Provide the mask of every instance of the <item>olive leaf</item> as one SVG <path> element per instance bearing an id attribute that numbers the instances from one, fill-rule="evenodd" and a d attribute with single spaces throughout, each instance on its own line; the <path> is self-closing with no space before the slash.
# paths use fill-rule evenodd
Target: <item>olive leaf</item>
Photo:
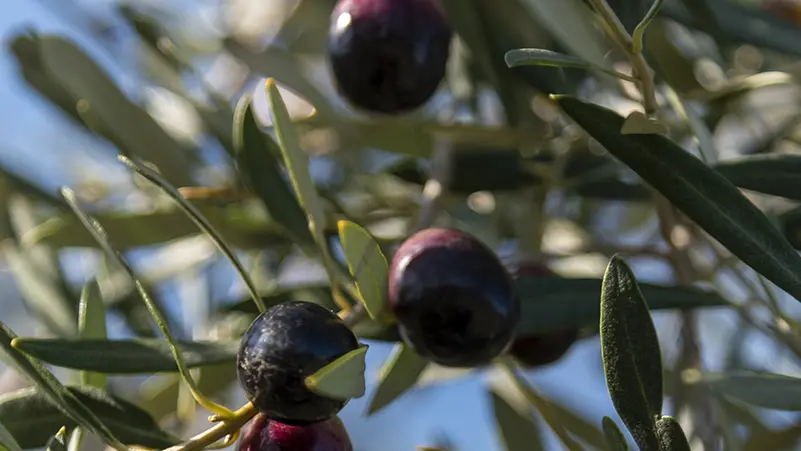
<path id="1" fill-rule="evenodd" d="M 384 312 L 387 300 L 388 280 L 388 266 L 387 261 L 381 250 L 380 246 L 367 230 L 352 222 L 343 220 L 338 222 L 339 235 L 350 273 L 354 277 L 358 290 L 367 312 L 372 319 L 381 319 Z"/>
<path id="2" fill-rule="evenodd" d="M 280 163 L 281 150 L 276 142 L 268 135 L 262 133 L 254 116 L 251 99 L 244 96 L 237 106 L 234 118 L 234 132 L 233 143 L 239 168 L 246 181 L 261 200 L 271 217 L 285 229 L 287 234 L 296 242 L 310 248 L 314 248 L 314 241 L 307 224 L 306 215 L 300 206 L 291 188 L 283 176 Z"/>
<path id="3" fill-rule="evenodd" d="M 632 77 L 600 66 L 594 65 L 580 58 L 544 49 L 526 48 L 528 49 L 517 49 L 508 51 L 504 57 L 507 66 L 511 68 L 526 66 L 565 67 L 599 71 L 624 80 L 633 81 Z"/>
<path id="4" fill-rule="evenodd" d="M 732 183 L 741 188 L 795 200 L 801 200 L 801 192 L 798 188 L 801 184 L 801 156 L 792 154 L 759 154 L 755 155 L 740 156 L 736 158 L 716 163 L 713 168 L 725 177 Z"/>
<path id="5" fill-rule="evenodd" d="M 101 295 L 99 286 L 96 280 L 92 280 L 83 287 L 79 303 L 79 337 L 84 340 L 105 340 L 107 335 L 106 320 L 106 312 Z M 95 372 L 81 371 L 81 383 L 99 388 L 105 387 L 107 380 L 106 374 Z"/>
<path id="6" fill-rule="evenodd" d="M 656 422 L 657 435 L 659 439 L 663 451 L 690 451 L 691 449 L 685 434 L 680 425 L 673 417 L 667 416 L 661 416 Z"/>
<path id="7" fill-rule="evenodd" d="M 118 144 L 124 153 L 136 155 L 155 164 L 169 180 L 180 185 L 189 185 L 192 181 L 183 149 L 148 113 L 129 100 L 103 69 L 90 57 L 71 41 L 59 36 L 42 35 L 37 40 L 43 66 L 49 77 L 65 88 L 72 96 L 75 102 L 82 101 L 86 106 L 92 122 L 96 121 L 111 140 Z"/>
<path id="8" fill-rule="evenodd" d="M 537 423 L 529 408 L 527 412 L 521 412 L 510 404 L 503 396 L 491 388 L 488 392 L 491 398 L 493 411 L 496 424 L 499 430 L 501 440 L 504 445 L 506 451 L 535 451 L 544 450 L 544 448 Z"/>
<path id="9" fill-rule="evenodd" d="M 606 108 L 566 96 L 554 96 L 555 100 L 563 110 L 613 155 L 632 169 L 708 233 L 748 265 L 797 299 L 801 301 L 801 258 L 765 215 L 759 210 L 733 185 L 723 176 L 661 135 L 622 135 L 620 131 L 624 118 Z"/>
<path id="10" fill-rule="evenodd" d="M 724 374 L 706 373 L 697 383 L 704 383 L 717 392 L 750 405 L 769 409 L 785 411 L 801 411 L 801 379 L 777 374 L 763 373 L 734 373 Z"/>
<path id="11" fill-rule="evenodd" d="M 367 410 L 367 416 L 376 413 L 398 398 L 404 393 L 415 385 L 421 373 L 428 366 L 428 362 L 404 344 L 401 342 L 396 344 L 391 355 L 385 363 L 380 372 L 378 385 L 369 402 Z"/>
<path id="12" fill-rule="evenodd" d="M 0 420 L 0 450 L 5 451 L 22 451 L 22 449 L 15 439 Z"/>
<path id="13" fill-rule="evenodd" d="M 657 336 L 647 305 L 638 287 L 633 273 L 626 263 L 615 255 L 610 261 L 604 276 L 601 297 L 600 333 L 606 383 L 615 408 L 640 448 L 644 451 L 661 451 L 657 437 L 655 422 L 661 414 L 663 396 L 661 354 Z"/>
<path id="14" fill-rule="evenodd" d="M 146 306 L 150 314 L 166 341 L 181 376 L 195 399 L 206 408 L 215 414 L 226 416 L 232 414 L 229 410 L 213 402 L 198 391 L 195 381 L 184 363 L 183 357 L 164 316 L 159 306 L 150 296 L 144 286 L 138 279 L 133 269 L 123 256 L 112 246 L 103 227 L 92 217 L 82 210 L 78 203 L 74 192 L 70 188 L 62 187 L 59 192 L 83 225 L 90 233 L 107 256 L 116 261 L 132 279 L 135 287 Z"/>
<path id="15" fill-rule="evenodd" d="M 290 174 L 291 180 L 300 202 L 308 217 L 313 233 L 322 233 L 326 220 L 322 204 L 309 170 L 309 157 L 302 148 L 288 112 L 277 86 L 273 80 L 269 79 L 266 86 L 270 103 L 275 128 L 284 162 Z"/>
<path id="16" fill-rule="evenodd" d="M 114 435 L 127 445 L 137 445 L 163 449 L 176 444 L 181 440 L 162 430 L 149 414 L 133 404 L 99 389 L 85 386 L 69 386 L 64 389 L 79 402 L 91 410 Z M 53 402 L 49 396 L 44 394 L 40 388 L 27 388 L 0 395 L 0 420 L 23 449 L 40 448 L 46 445 L 48 437 L 43 431 L 58 430 L 61 426 L 74 427 L 79 424 Z"/>
<path id="17" fill-rule="evenodd" d="M 179 371 L 167 342 L 161 339 L 135 339 L 121 340 L 87 339 L 76 340 L 17 338 L 11 343 L 14 348 L 32 357 L 56 366 L 83 370 L 106 374 L 138 374 L 172 372 Z M 175 341 L 176 345 L 180 350 L 186 368 L 193 368 L 235 361 L 239 343 L 232 341 L 218 341 Z"/>
<path id="18" fill-rule="evenodd" d="M 345 354 L 306 378 L 304 382 L 308 389 L 319 394 L 332 398 L 345 400 L 362 397 L 366 389 L 365 377 L 366 365 L 365 357 L 368 349 L 368 345 L 363 345 L 358 348 Z"/>
<path id="19" fill-rule="evenodd" d="M 620 131 L 621 135 L 655 134 L 666 135 L 668 132 L 667 126 L 663 123 L 653 118 L 649 118 L 639 111 L 634 111 L 626 117 Z"/>
<path id="20" fill-rule="evenodd" d="M 602 427 L 605 438 L 610 450 L 611 451 L 628 451 L 628 445 L 622 432 L 614 421 L 607 416 L 604 416 L 602 420 Z"/>
<path id="21" fill-rule="evenodd" d="M 119 450 L 125 448 L 101 420 L 96 416 L 93 410 L 84 404 L 70 391 L 60 383 L 56 377 L 39 362 L 29 358 L 12 347 L 11 343 L 17 337 L 4 323 L 0 322 L 0 347 L 4 352 L 6 362 L 17 370 L 34 384 L 37 390 L 70 419 L 91 431 L 109 445 Z M 0 421 L 8 428 L 13 431 L 13 425 L 9 423 L 9 419 L 0 416 Z M 23 417 L 27 422 L 30 417 Z M 20 440 L 14 433 L 15 439 Z M 61 422 L 57 427 L 65 424 Z M 22 442 L 21 446 L 26 447 Z M 39 433 L 41 437 L 41 429 Z"/>
<path id="22" fill-rule="evenodd" d="M 197 227 L 180 211 L 173 209 L 166 209 L 150 213 L 136 213 L 100 212 L 95 215 L 96 219 L 101 222 L 118 249 L 122 251 L 143 246 L 149 246 L 199 234 Z M 223 207 L 212 205 L 203 205 L 198 207 L 203 215 L 216 229 L 221 231 L 227 242 L 234 246 L 244 248 L 262 248 L 287 241 L 280 227 L 275 223 L 250 212 L 241 206 Z M 23 235 L 21 239 L 23 245 L 45 244 L 59 248 L 66 247 L 94 247 L 96 242 L 90 233 L 73 216 L 56 216 L 45 221 Z"/>
<path id="23" fill-rule="evenodd" d="M 67 428 L 64 426 L 62 426 L 55 435 L 51 437 L 48 441 L 46 445 L 46 451 L 67 451 L 67 446 L 66 442 L 67 434 Z"/>
<path id="24" fill-rule="evenodd" d="M 516 279 L 517 288 L 521 298 L 522 314 L 518 327 L 519 333 L 538 333 L 555 332 L 571 328 L 578 328 L 597 323 L 599 319 L 598 296 L 602 286 L 602 280 L 593 278 L 568 278 L 556 276 L 529 276 L 523 275 Z M 639 286 L 651 310 L 662 309 L 688 309 L 726 306 L 730 304 L 717 293 L 696 288 L 643 283 Z"/>

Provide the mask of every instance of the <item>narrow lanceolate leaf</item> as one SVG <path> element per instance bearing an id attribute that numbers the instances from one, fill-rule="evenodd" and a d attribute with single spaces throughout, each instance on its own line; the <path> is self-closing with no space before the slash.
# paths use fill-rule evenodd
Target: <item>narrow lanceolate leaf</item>
<path id="1" fill-rule="evenodd" d="M 306 378 L 305 384 L 308 389 L 319 394 L 336 399 L 346 400 L 360 397 L 364 395 L 366 388 L 365 378 L 366 364 L 365 358 L 368 346 L 363 345 L 356 349 L 346 354 Z"/>
<path id="2" fill-rule="evenodd" d="M 654 423 L 661 413 L 663 395 L 661 357 L 657 335 L 647 306 L 631 270 L 623 260 L 616 256 L 611 259 L 604 276 L 601 297 L 601 309 L 600 332 L 605 375 L 608 389 L 615 408 L 642 451 L 660 451 Z"/>
<path id="3" fill-rule="evenodd" d="M 388 265 L 379 245 L 365 229 L 354 223 L 342 220 L 338 224 L 339 235 L 350 273 L 354 278 L 361 297 L 369 316 L 374 319 L 381 318 L 385 308 L 388 282 Z"/>
<path id="4" fill-rule="evenodd" d="M 151 416 L 135 405 L 122 399 L 115 397 L 100 389 L 85 386 L 65 388 L 73 396 L 89 409 L 126 445 L 138 445 L 162 449 L 176 444 L 179 439 L 162 430 Z M 78 423 L 59 408 L 38 388 L 28 388 L 0 395 L 0 420 L 23 449 L 44 447 L 49 437 L 46 431 L 58 430 L 61 426 L 75 427 Z"/>
<path id="5" fill-rule="evenodd" d="M 662 451 L 690 451 L 691 449 L 687 439 L 679 423 L 673 417 L 667 416 L 663 416 L 656 421 L 657 434 L 659 439 Z"/>
<path id="6" fill-rule="evenodd" d="M 94 339 L 99 340 L 105 340 L 107 335 L 106 324 L 106 316 L 105 309 L 97 281 L 93 280 L 85 285 L 82 291 L 79 306 L 79 335 L 81 339 L 90 340 Z M 81 383 L 84 385 L 90 385 L 99 388 L 105 387 L 107 379 L 106 375 L 102 373 L 83 371 L 81 374 Z"/>
<path id="7" fill-rule="evenodd" d="M 560 96 L 554 98 L 562 109 L 613 155 L 632 169 L 708 233 L 748 265 L 797 299 L 801 300 L 801 258 L 765 215 L 743 196 L 741 192 L 724 177 L 666 138 L 658 135 L 623 135 L 619 132 L 624 119 L 611 110 L 573 98 Z"/>
<path id="8" fill-rule="evenodd" d="M 521 298 L 522 308 L 522 317 L 518 328 L 521 333 L 545 333 L 599 324 L 598 294 L 601 290 L 602 282 L 601 278 L 567 278 L 556 276 L 521 276 L 515 281 Z M 706 308 L 726 306 L 730 304 L 717 293 L 691 287 L 671 286 L 642 283 L 638 285 L 646 299 L 650 310 Z"/>
<path id="9" fill-rule="evenodd" d="M 530 409 L 526 412 L 521 412 L 510 404 L 503 396 L 494 390 L 490 390 L 489 393 L 492 401 L 492 405 L 496 423 L 499 433 L 500 439 L 503 444 L 506 451 L 537 451 L 545 449 L 543 445 L 538 426 L 535 419 L 531 413 Z"/>
<path id="10" fill-rule="evenodd" d="M 378 386 L 369 402 L 367 414 L 372 415 L 385 407 L 398 398 L 404 393 L 415 385 L 420 375 L 429 363 L 402 343 L 397 343 L 392 354 L 381 370 Z"/>
<path id="11" fill-rule="evenodd" d="M 22 451 L 21 447 L 14 438 L 9 430 L 0 421 L 0 450 L 7 451 Z"/>
<path id="12" fill-rule="evenodd" d="M 16 338 L 12 344 L 14 348 L 32 357 L 56 366 L 96 372 L 106 374 L 138 374 L 172 372 L 179 371 L 168 344 L 163 339 L 95 340 L 73 340 Z M 180 341 L 176 342 L 187 368 L 199 367 L 235 361 L 239 342 L 203 341 L 190 342 Z"/>
<path id="13" fill-rule="evenodd" d="M 606 442 L 609 447 L 610 451 L 628 451 L 628 445 L 622 432 L 614 421 L 607 416 L 604 416 L 602 420 L 602 427 Z"/>
<path id="14" fill-rule="evenodd" d="M 112 246 L 104 229 L 96 220 L 85 212 L 80 206 L 73 191 L 66 187 L 61 187 L 60 193 L 71 209 L 107 256 L 115 260 L 124 270 L 133 281 L 135 287 L 145 304 L 151 316 L 165 339 L 177 366 L 179 372 L 194 398 L 204 407 L 216 414 L 225 417 L 231 416 L 232 412 L 223 406 L 217 404 L 206 397 L 199 391 L 191 373 L 184 363 L 182 355 L 170 330 L 165 317 L 159 306 L 151 297 L 126 259 Z"/>
<path id="15" fill-rule="evenodd" d="M 85 405 L 70 391 L 60 383 L 56 377 L 39 362 L 29 358 L 11 346 L 11 342 L 17 337 L 6 325 L 0 322 L 0 347 L 4 351 L 0 357 L 7 357 L 6 362 L 31 381 L 38 391 L 75 423 L 87 428 L 108 444 L 116 449 L 120 450 L 124 447 L 108 428 L 95 414 L 92 409 Z M 0 421 L 13 431 L 12 425 L 0 415 Z M 42 431 L 38 430 L 39 435 L 42 436 Z M 56 427 L 63 426 L 63 422 Z M 18 436 L 14 435 L 19 442 Z M 21 446 L 26 447 L 22 442 Z"/>
<path id="16" fill-rule="evenodd" d="M 762 374 L 737 373 L 733 374 L 710 374 L 704 375 L 700 382 L 708 384 L 713 390 L 732 398 L 754 406 L 775 410 L 790 411 L 801 411 L 801 379 L 777 374 Z"/>
<path id="17" fill-rule="evenodd" d="M 597 70 L 628 81 L 633 81 L 634 79 L 627 75 L 592 64 L 580 58 L 544 49 L 517 49 L 508 51 L 505 55 L 505 61 L 508 67 L 512 68 L 524 66 L 536 66 L 576 68 L 590 70 Z"/>
<path id="18" fill-rule="evenodd" d="M 66 442 L 67 438 L 67 430 L 65 426 L 62 426 L 55 435 L 51 437 L 48 441 L 46 445 L 46 451 L 67 451 L 67 446 Z"/>
<path id="19" fill-rule="evenodd" d="M 309 157 L 303 150 L 300 144 L 299 138 L 277 86 L 273 80 L 268 80 L 267 87 L 273 119 L 282 154 L 296 192 L 303 208 L 317 229 L 324 227 L 325 223 L 325 217 L 323 207 L 309 170 Z"/>
<path id="20" fill-rule="evenodd" d="M 294 195 L 291 187 L 282 174 L 280 163 L 280 148 L 272 138 L 261 131 L 253 113 L 251 99 L 244 97 L 238 105 L 234 117 L 234 130 L 233 143 L 240 170 L 251 188 L 262 201 L 270 216 L 284 228 L 289 236 L 297 243 L 310 248 L 314 248 L 314 240 L 309 231 L 305 214 Z"/>
<path id="21" fill-rule="evenodd" d="M 801 192 L 798 188 L 801 184 L 801 156 L 793 154 L 761 154 L 744 156 L 714 164 L 714 169 L 735 185 L 741 188 L 795 200 L 801 200 Z"/>

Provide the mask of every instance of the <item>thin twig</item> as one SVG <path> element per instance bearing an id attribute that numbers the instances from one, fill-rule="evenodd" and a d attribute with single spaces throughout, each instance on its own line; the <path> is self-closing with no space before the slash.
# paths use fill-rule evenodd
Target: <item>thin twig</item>
<path id="1" fill-rule="evenodd" d="M 656 100 L 655 89 L 652 73 L 642 53 L 635 51 L 632 35 L 630 34 L 607 2 L 607 0 L 589 0 L 589 2 L 601 18 L 607 31 L 611 36 L 623 49 L 629 57 L 634 74 L 639 80 L 639 87 L 642 93 L 643 99 L 643 105 L 646 115 L 651 116 L 656 112 L 658 105 Z"/>
<path id="2" fill-rule="evenodd" d="M 674 398 L 674 416 L 678 417 L 679 412 L 691 402 L 695 405 L 698 412 L 695 431 L 703 442 L 705 451 L 713 451 L 719 449 L 718 430 L 717 421 L 711 393 L 706 385 L 700 384 L 689 386 L 680 378 L 686 369 L 702 370 L 703 366 L 698 340 L 697 316 L 691 311 L 682 311 L 681 344 L 680 354 L 674 368 L 678 379 L 676 383 L 676 392 Z M 676 210 L 661 194 L 655 193 L 655 199 L 659 220 L 660 231 L 664 240 L 668 243 L 670 250 L 669 259 L 677 280 L 681 285 L 690 286 L 695 280 L 695 269 L 686 248 L 677 246 L 672 236 L 675 227 L 681 224 Z"/>
<path id="3" fill-rule="evenodd" d="M 222 421 L 205 431 L 193 437 L 184 443 L 166 449 L 163 451 L 201 451 L 207 448 L 226 437 L 236 433 L 259 412 L 252 403 L 248 403 L 234 412 L 233 418 Z"/>

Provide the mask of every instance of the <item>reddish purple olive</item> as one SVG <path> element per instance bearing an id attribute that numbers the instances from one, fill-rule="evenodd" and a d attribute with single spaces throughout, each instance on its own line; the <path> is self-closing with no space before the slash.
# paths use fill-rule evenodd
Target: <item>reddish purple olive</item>
<path id="1" fill-rule="evenodd" d="M 243 429 L 241 438 L 237 447 L 237 451 L 354 451 L 349 436 L 340 419 L 336 417 L 320 422 L 305 426 L 290 425 L 272 420 L 263 414 L 259 414 Z"/>
<path id="2" fill-rule="evenodd" d="M 339 92 L 346 100 L 359 109 L 382 114 L 401 114 L 417 109 L 430 99 L 444 78 L 453 32 L 445 16 L 445 12 L 438 0 L 339 0 L 332 13 L 327 42 L 327 49 L 330 66 Z"/>
<path id="3" fill-rule="evenodd" d="M 516 337 L 513 342 L 509 352 L 523 367 L 534 368 L 548 365 L 556 362 L 563 357 L 579 337 L 579 329 L 569 329 L 543 334 L 528 334 Z M 525 261 L 518 264 L 517 269 L 512 272 L 515 279 L 522 277 L 546 277 L 555 275 L 547 266 L 539 262 Z"/>
<path id="4" fill-rule="evenodd" d="M 444 366 L 457 367 L 475 367 L 487 364 L 507 350 L 511 342 L 515 328 L 520 319 L 520 303 L 512 278 L 493 251 L 479 240 L 467 233 L 452 229 L 431 228 L 418 232 L 403 242 L 394 255 L 389 270 L 389 305 L 397 319 L 399 332 L 404 342 L 424 358 Z"/>
<path id="5" fill-rule="evenodd" d="M 242 338 L 237 357 L 237 375 L 248 400 L 270 419 L 293 425 L 304 425 L 327 420 L 335 416 L 346 404 L 346 400 L 333 399 L 316 394 L 307 389 L 304 383 L 306 378 L 343 355 L 358 348 L 359 344 L 355 335 L 335 313 L 317 304 L 309 302 L 286 302 L 269 308 L 255 319 Z"/>

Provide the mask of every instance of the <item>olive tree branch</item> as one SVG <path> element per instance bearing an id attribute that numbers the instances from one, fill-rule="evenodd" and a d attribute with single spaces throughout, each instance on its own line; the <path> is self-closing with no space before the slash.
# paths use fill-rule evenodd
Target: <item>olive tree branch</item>
<path id="1" fill-rule="evenodd" d="M 653 77 L 646 61 L 642 53 L 635 45 L 633 38 L 622 23 L 614 11 L 609 5 L 607 0 L 588 0 L 601 19 L 608 34 L 621 46 L 628 56 L 632 66 L 634 74 L 638 80 L 638 84 L 643 97 L 643 104 L 646 115 L 651 116 L 656 112 L 658 105 L 656 99 Z"/>

